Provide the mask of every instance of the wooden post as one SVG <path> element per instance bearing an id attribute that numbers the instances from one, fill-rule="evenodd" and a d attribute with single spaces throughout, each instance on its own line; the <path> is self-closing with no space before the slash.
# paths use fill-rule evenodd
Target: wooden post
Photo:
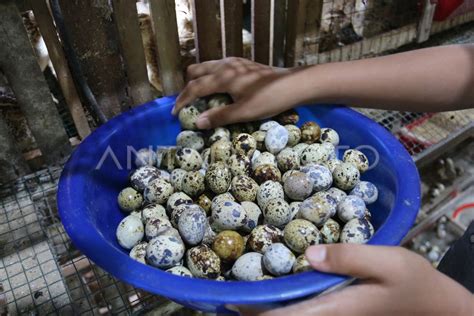
<path id="1" fill-rule="evenodd" d="M 285 63 L 285 67 L 292 67 L 296 65 L 296 60 L 300 59 L 303 54 L 304 36 L 306 16 L 306 10 L 307 0 L 288 0 L 287 17 L 286 42 Z"/>
<path id="2" fill-rule="evenodd" d="M 195 41 L 197 61 L 201 62 L 209 60 L 213 60 L 222 58 L 222 49 L 220 28 L 219 15 L 219 9 L 214 0 L 193 0 L 192 3 L 194 28 L 195 32 Z"/>
<path id="3" fill-rule="evenodd" d="M 120 41 L 121 51 L 123 56 L 126 69 L 129 90 L 132 101 L 132 106 L 142 104 L 153 99 L 148 79 L 144 51 L 137 14 L 136 2 L 128 0 L 113 0 L 114 15 Z"/>
<path id="4" fill-rule="evenodd" d="M 432 1 L 430 0 L 424 0 L 423 9 L 422 13 L 417 29 L 417 42 L 420 43 L 425 41 L 429 38 L 434 15 L 436 7 L 436 3 L 432 3 Z"/>
<path id="5" fill-rule="evenodd" d="M 46 163 L 52 163 L 69 154 L 71 149 L 65 129 L 53 102 L 47 84 L 38 64 L 18 10 L 13 0 L 3 0 L 0 5 L 0 51 L 0 67 L 4 72 L 21 108 L 27 119 L 28 123 Z"/>
<path id="6" fill-rule="evenodd" d="M 126 78 L 119 49 L 117 30 L 113 22 L 112 11 L 107 0 L 85 0 L 81 1 L 59 0 L 60 5 L 69 37 L 73 47 L 78 56 L 82 69 L 88 83 L 98 102 L 101 109 L 106 117 L 110 118 L 129 108 L 130 102 L 127 93 Z"/>
<path id="7" fill-rule="evenodd" d="M 79 135 L 83 139 L 91 133 L 91 131 L 84 110 L 83 106 L 80 100 L 70 72 L 68 66 L 61 44 L 59 41 L 49 10 L 45 1 L 40 0 L 38 1 L 30 1 L 34 15 L 48 50 L 49 56 L 56 72 L 57 78 L 72 117 Z"/>
<path id="8" fill-rule="evenodd" d="M 158 55 L 159 70 L 163 88 L 164 95 L 172 95 L 177 93 L 182 89 L 184 84 L 182 64 L 177 26 L 175 7 L 175 0 L 150 0 L 150 10 L 153 23 Z"/>
<path id="9" fill-rule="evenodd" d="M 287 0 L 272 0 L 272 7 L 273 7 L 271 16 L 272 20 L 271 24 L 273 27 L 271 28 L 272 32 L 271 34 L 272 56 L 272 66 L 283 67 L 284 65 L 285 43 L 286 21 L 286 12 Z"/>
<path id="10" fill-rule="evenodd" d="M 0 184 L 3 184 L 13 180 L 20 175 L 27 173 L 29 169 L 27 164 L 18 148 L 14 142 L 4 118 L 0 115 Z"/>
<path id="11" fill-rule="evenodd" d="M 242 0 L 220 0 L 221 20 L 222 46 L 223 56 L 228 57 L 232 56 L 243 57 L 242 29 L 243 27 L 243 7 Z"/>
<path id="12" fill-rule="evenodd" d="M 264 64 L 272 64 L 272 60 L 273 56 L 271 50 L 272 46 L 271 29 L 273 29 L 271 24 L 272 8 L 272 0 L 252 0 L 251 16 L 252 24 L 252 34 L 253 38 L 252 55 L 254 61 Z"/>

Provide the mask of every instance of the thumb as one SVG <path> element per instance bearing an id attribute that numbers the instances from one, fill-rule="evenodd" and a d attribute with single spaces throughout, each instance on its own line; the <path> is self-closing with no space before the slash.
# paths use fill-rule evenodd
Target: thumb
<path id="1" fill-rule="evenodd" d="M 305 254 L 312 267 L 319 271 L 351 276 L 364 279 L 374 279 L 385 280 L 391 275 L 400 270 L 400 263 L 403 256 L 403 251 L 398 247 L 388 247 L 353 244 L 335 244 L 333 245 L 322 245 L 312 246 L 307 249 Z"/>
<path id="2" fill-rule="evenodd" d="M 246 107 L 244 107 L 242 103 L 234 103 L 231 104 L 210 109 L 202 113 L 197 119 L 196 124 L 199 129 L 208 129 L 229 124 L 245 121 L 252 119 L 253 117 L 248 115 Z"/>

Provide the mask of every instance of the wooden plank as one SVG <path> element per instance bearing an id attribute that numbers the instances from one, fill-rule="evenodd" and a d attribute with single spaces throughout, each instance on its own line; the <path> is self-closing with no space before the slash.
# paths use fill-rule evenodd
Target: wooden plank
<path id="1" fill-rule="evenodd" d="M 272 6 L 271 25 L 273 26 L 271 34 L 271 41 L 272 49 L 271 47 L 272 55 L 272 65 L 279 67 L 284 67 L 285 44 L 286 26 L 286 14 L 287 0 L 272 0 Z"/>
<path id="2" fill-rule="evenodd" d="M 137 9 L 135 1 L 125 0 L 113 0 L 114 16 L 118 32 L 119 39 L 127 77 L 132 106 L 139 105 L 151 100 L 153 97 L 149 81 L 148 80 L 145 56 L 142 40 L 139 22 L 137 16 Z"/>
<path id="3" fill-rule="evenodd" d="M 15 143 L 6 123 L 3 116 L 0 116 L 0 184 L 3 184 L 13 180 L 19 176 L 28 173 L 29 169 L 27 164 L 18 148 Z"/>
<path id="4" fill-rule="evenodd" d="M 89 135 L 91 131 L 84 109 L 75 86 L 60 42 L 49 10 L 45 1 L 30 1 L 30 4 L 47 48 L 49 56 L 54 67 L 58 81 L 75 125 L 77 131 L 80 137 L 83 139 Z"/>
<path id="5" fill-rule="evenodd" d="M 113 21 L 112 10 L 107 0 L 87 0 L 79 1 L 59 0 L 59 2 L 68 36 L 72 46 L 77 55 L 83 73 L 91 90 L 95 96 L 101 110 L 106 117 L 110 118 L 130 108 L 130 99 L 127 93 L 126 75 L 123 68 L 122 58 L 119 49 L 117 29 Z"/>
<path id="6" fill-rule="evenodd" d="M 69 154 L 71 149 L 65 129 L 53 101 L 47 84 L 38 64 L 19 12 L 13 0 L 3 0 L 0 5 L 0 52 L 0 67 L 4 72 L 22 110 L 28 122 L 29 126 L 42 153 L 46 163 L 52 163 Z"/>
<path id="7" fill-rule="evenodd" d="M 213 60 L 222 58 L 222 50 L 219 14 L 219 9 L 214 0 L 193 0 L 192 6 L 193 10 L 195 37 L 196 53 L 197 61 L 201 62 L 209 60 Z"/>
<path id="8" fill-rule="evenodd" d="M 323 0 L 314 0 L 312 1 L 308 1 L 306 5 L 305 29 L 304 34 L 305 39 L 315 39 L 314 44 L 310 45 L 306 44 L 307 40 L 305 40 L 305 45 L 304 54 L 309 54 L 311 55 L 319 53 L 319 42 L 321 27 L 323 4 Z"/>
<path id="9" fill-rule="evenodd" d="M 433 22 L 433 18 L 436 8 L 436 3 L 432 3 L 432 1 L 430 0 L 424 0 L 422 13 L 421 18 L 418 24 L 417 33 L 417 42 L 420 43 L 425 41 L 429 39 L 431 27 Z"/>
<path id="10" fill-rule="evenodd" d="M 243 7 L 242 0 L 220 0 L 221 23 L 222 45 L 223 57 L 229 57 L 231 56 L 242 57 L 243 55 L 242 30 L 243 26 Z"/>
<path id="11" fill-rule="evenodd" d="M 172 95 L 178 93 L 184 86 L 182 62 L 180 51 L 179 41 L 174 0 L 150 0 L 150 5 L 151 15 L 155 32 L 154 31 L 158 54 L 158 59 L 160 75 L 163 87 L 163 91 L 165 95 Z"/>
<path id="12" fill-rule="evenodd" d="M 272 12 L 271 7 L 272 0 L 252 0 L 251 15 L 253 43 L 252 48 L 252 56 L 254 61 L 264 64 L 271 64 L 273 55 L 271 51 L 271 37 L 270 37 L 272 25 L 270 24 Z"/>
<path id="13" fill-rule="evenodd" d="M 288 67 L 292 67 L 296 65 L 297 61 L 303 57 L 304 35 L 306 15 L 306 10 L 307 0 L 288 0 L 287 17 L 286 39 L 285 66 Z"/>

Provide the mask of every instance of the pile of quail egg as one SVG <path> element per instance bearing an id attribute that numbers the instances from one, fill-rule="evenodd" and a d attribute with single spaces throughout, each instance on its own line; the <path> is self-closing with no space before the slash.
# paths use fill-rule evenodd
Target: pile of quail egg
<path id="1" fill-rule="evenodd" d="M 130 256 L 137 261 L 183 276 L 221 280 L 257 281 L 311 269 L 303 254 L 308 246 L 323 243 L 366 243 L 374 232 L 367 206 L 377 200 L 378 191 L 374 184 L 359 179 L 369 166 L 367 157 L 360 151 L 353 149 L 345 150 L 342 161 L 337 158 L 336 147 L 339 143 L 339 134 L 331 128 L 322 128 L 315 122 L 306 122 L 298 127 L 298 114 L 293 111 L 283 113 L 266 122 L 236 124 L 207 131 L 198 131 L 195 124 L 197 117 L 207 109 L 230 104 L 230 99 L 225 95 L 217 95 L 199 100 L 180 111 L 179 118 L 183 131 L 178 134 L 175 147 L 153 150 L 145 148 L 137 152 L 136 162 L 137 168 L 130 175 L 129 185 L 118 194 L 118 205 L 127 216 L 119 223 L 116 233 L 119 244 L 130 252 Z"/>

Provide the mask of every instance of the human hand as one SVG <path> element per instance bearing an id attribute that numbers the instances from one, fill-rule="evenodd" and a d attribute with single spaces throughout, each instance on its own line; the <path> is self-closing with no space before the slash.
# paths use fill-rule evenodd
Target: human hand
<path id="1" fill-rule="evenodd" d="M 306 256 L 313 267 L 319 271 L 347 275 L 361 279 L 358 283 L 341 290 L 280 309 L 261 311 L 252 310 L 250 306 L 240 308 L 241 315 L 283 316 L 292 315 L 306 316 L 333 315 L 369 316 L 374 315 L 474 315 L 474 300 L 473 295 L 460 285 L 448 277 L 434 269 L 425 259 L 414 253 L 399 247 L 389 247 L 349 244 L 336 244 L 332 245 L 311 246 L 306 252 Z"/>
<path id="2" fill-rule="evenodd" d="M 188 83 L 178 97 L 173 111 L 175 115 L 186 105 L 198 98 L 217 93 L 229 93 L 235 102 L 228 106 L 211 109 L 201 114 L 196 124 L 200 129 L 206 129 L 228 124 L 273 116 L 293 106 L 291 93 L 287 93 L 280 82 L 286 76 L 292 73 L 290 69 L 277 68 L 260 64 L 241 58 L 232 57 L 219 60 L 211 61 L 190 65 L 187 70 L 187 77 Z"/>

